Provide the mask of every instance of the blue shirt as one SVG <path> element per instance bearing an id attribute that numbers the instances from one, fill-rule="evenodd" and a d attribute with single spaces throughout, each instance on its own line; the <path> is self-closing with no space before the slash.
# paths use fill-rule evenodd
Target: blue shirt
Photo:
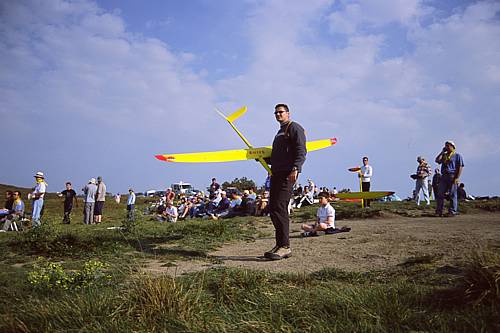
<path id="1" fill-rule="evenodd" d="M 18 200 L 14 202 L 13 212 L 18 214 L 21 215 L 24 213 L 25 207 L 24 202 L 22 200 Z"/>
<path id="2" fill-rule="evenodd" d="M 460 167 L 464 167 L 463 159 L 462 158 L 460 154 L 456 153 L 450 158 L 450 159 L 448 163 L 442 163 L 441 168 L 441 173 L 444 174 L 455 174 L 459 166 Z"/>

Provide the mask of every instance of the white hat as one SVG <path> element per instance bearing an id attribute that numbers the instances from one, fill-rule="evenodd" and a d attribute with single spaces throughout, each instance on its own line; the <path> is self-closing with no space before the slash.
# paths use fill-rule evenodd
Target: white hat
<path id="1" fill-rule="evenodd" d="M 89 181 L 89 183 L 95 184 L 96 182 L 95 178 L 91 178 Z"/>
<path id="2" fill-rule="evenodd" d="M 456 148 L 456 147 L 455 143 L 451 140 L 448 140 L 444 143 L 446 144 L 447 143 L 451 145 L 455 148 Z"/>
<path id="3" fill-rule="evenodd" d="M 43 172 L 39 172 L 41 171 L 37 172 L 34 176 L 36 178 L 40 178 L 44 179 L 44 175 Z"/>
<path id="4" fill-rule="evenodd" d="M 226 195 L 226 191 L 221 191 L 221 195 Z"/>

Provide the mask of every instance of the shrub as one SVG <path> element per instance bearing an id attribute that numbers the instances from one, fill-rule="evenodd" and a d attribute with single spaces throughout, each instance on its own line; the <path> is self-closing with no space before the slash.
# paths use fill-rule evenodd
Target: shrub
<path id="1" fill-rule="evenodd" d="M 33 271 L 28 273 L 28 281 L 34 288 L 43 291 L 55 289 L 74 290 L 95 286 L 99 286 L 108 283 L 111 279 L 111 275 L 107 274 L 106 270 L 108 266 L 102 262 L 90 260 L 84 264 L 82 270 L 76 271 L 68 271 L 64 269 L 60 263 L 49 262 L 45 262 L 43 258 L 39 258 L 36 264 L 35 262 Z"/>

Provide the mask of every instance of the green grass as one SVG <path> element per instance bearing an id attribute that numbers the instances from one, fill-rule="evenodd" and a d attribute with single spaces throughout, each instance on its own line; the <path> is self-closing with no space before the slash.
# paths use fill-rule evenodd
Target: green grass
<path id="1" fill-rule="evenodd" d="M 209 260 L 207 253 L 227 242 L 259 237 L 259 224 L 270 223 L 268 219 L 249 217 L 218 221 L 200 220 L 161 224 L 139 214 L 136 223 L 126 230 L 106 230 L 110 226 L 123 226 L 126 213 L 124 204 L 106 202 L 103 224 L 95 226 L 82 225 L 81 207 L 75 210 L 72 225 L 61 225 L 62 207 L 60 199 L 52 195 L 47 198 L 43 227 L 26 232 L 0 234 L 0 332 L 310 332 L 402 332 L 415 331 L 438 332 L 500 332 L 498 319 L 500 312 L 500 258 L 497 253 L 482 249 L 449 271 L 436 269 L 434 263 L 437 258 L 430 255 L 409 258 L 402 264 L 387 270 L 362 273 L 352 273 L 330 268 L 309 274 L 288 274 L 221 268 L 174 278 L 163 275 L 143 274 L 139 268 L 144 261 L 155 258 L 167 265 L 179 260 Z M 28 274 L 34 270 L 39 256 L 46 262 L 58 263 L 66 273 L 81 272 L 86 262 L 92 260 L 106 263 L 106 274 L 111 276 L 109 283 L 89 285 L 77 290 L 56 288 L 42 291 L 28 283 Z M 371 209 L 361 210 L 354 204 L 334 203 L 338 220 L 376 218 L 393 214 L 411 217 L 423 216 L 433 211 L 407 202 L 395 203 L 374 203 Z M 467 215 L 480 211 L 498 211 L 500 200 L 461 203 L 461 211 Z M 314 219 L 316 207 L 304 207 L 293 214 L 295 223 Z M 138 205 L 138 213 L 145 207 L 141 200 Z"/>

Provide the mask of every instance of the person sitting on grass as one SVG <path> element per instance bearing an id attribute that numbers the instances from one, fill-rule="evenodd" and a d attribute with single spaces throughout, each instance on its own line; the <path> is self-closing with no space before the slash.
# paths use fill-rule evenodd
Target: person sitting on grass
<path id="1" fill-rule="evenodd" d="M 21 221 L 24 215 L 24 211 L 25 207 L 24 203 L 21 199 L 21 192 L 15 190 L 12 194 L 13 202 L 13 206 L 11 210 L 9 215 L 1 220 L 4 224 L 0 232 L 5 232 L 9 230 L 9 226 L 13 230 L 18 231 L 17 223 L 15 222 Z"/>
<path id="2" fill-rule="evenodd" d="M 256 207 L 255 214 L 257 216 L 265 216 L 269 215 L 269 209 L 268 205 L 269 199 L 269 192 L 265 190 L 261 196 L 257 196 L 257 199 L 255 203 Z"/>
<path id="3" fill-rule="evenodd" d="M 330 194 L 326 192 L 322 192 L 318 195 L 319 199 L 320 206 L 317 211 L 317 218 L 316 223 L 312 225 L 304 224 L 302 226 L 303 232 L 302 236 L 306 237 L 313 236 L 317 236 L 317 231 L 325 231 L 325 233 L 332 233 L 335 228 L 335 209 L 330 205 L 328 199 Z"/>
<path id="4" fill-rule="evenodd" d="M 227 214 L 230 208 L 231 204 L 231 203 L 227 197 L 226 191 L 222 191 L 221 194 L 221 199 L 218 204 L 216 209 L 213 214 L 209 215 L 212 219 L 217 220 L 219 216 Z"/>
<path id="5" fill-rule="evenodd" d="M 231 197 L 229 209 L 221 213 L 216 215 L 216 217 L 221 218 L 231 218 L 237 216 L 244 216 L 245 213 L 242 204 L 242 198 L 239 192 L 231 192 Z"/>
<path id="6" fill-rule="evenodd" d="M 179 219 L 184 219 L 188 216 L 189 212 L 190 208 L 191 210 L 192 205 L 191 201 L 187 198 L 186 197 L 182 197 L 180 202 L 181 202 L 180 206 L 178 207 L 178 211 Z"/>
<path id="7" fill-rule="evenodd" d="M 304 189 L 304 194 L 300 199 L 300 201 L 296 204 L 296 208 L 298 209 L 302 206 L 312 205 L 314 202 L 314 192 L 307 186 L 305 186 Z"/>
<path id="8" fill-rule="evenodd" d="M 158 216 L 158 220 L 161 222 L 169 222 L 173 223 L 177 222 L 178 217 L 178 213 L 177 208 L 173 205 L 172 201 L 167 201 L 165 210 L 163 211 L 161 215 Z"/>

